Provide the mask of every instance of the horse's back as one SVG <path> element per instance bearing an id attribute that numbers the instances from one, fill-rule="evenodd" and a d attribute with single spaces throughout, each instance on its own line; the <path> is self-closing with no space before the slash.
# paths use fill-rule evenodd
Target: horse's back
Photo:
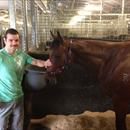
<path id="1" fill-rule="evenodd" d="M 107 61 L 107 62 L 104 66 L 101 73 L 102 73 L 103 77 L 102 75 L 101 82 L 103 82 L 103 85 L 104 89 L 108 89 L 111 93 L 118 95 L 125 98 L 125 97 L 130 98 L 130 48 L 128 47 L 129 48 L 124 47 L 124 48 L 117 49 L 117 52 L 115 52 L 115 55 L 108 60 L 110 61 Z"/>

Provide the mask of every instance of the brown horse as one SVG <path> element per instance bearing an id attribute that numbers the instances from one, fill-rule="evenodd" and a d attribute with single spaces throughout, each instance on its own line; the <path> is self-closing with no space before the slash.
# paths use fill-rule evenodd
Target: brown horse
<path id="1" fill-rule="evenodd" d="M 76 62 L 85 66 L 88 64 L 91 64 L 98 68 L 99 78 L 102 87 L 104 91 L 102 92 L 106 92 L 106 94 L 112 98 L 113 102 L 114 109 L 116 117 L 116 130 L 127 130 L 125 120 L 126 120 L 126 116 L 128 113 L 128 107 L 130 99 L 130 41 L 120 42 L 103 41 L 99 40 L 71 39 L 64 38 L 60 35 L 59 31 L 57 36 L 56 36 L 52 33 L 51 32 L 53 39 L 50 46 L 50 58 L 53 64 L 53 66 L 49 69 L 55 71 L 56 70 L 60 67 L 61 68 L 67 64 L 71 61 Z"/>

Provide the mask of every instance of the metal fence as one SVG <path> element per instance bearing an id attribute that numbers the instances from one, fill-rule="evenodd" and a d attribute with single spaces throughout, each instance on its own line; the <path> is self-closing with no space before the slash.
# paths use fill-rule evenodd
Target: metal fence
<path id="1" fill-rule="evenodd" d="M 45 23 L 42 27 L 43 28 L 48 28 L 54 31 L 55 33 L 58 29 L 63 35 L 70 37 L 79 37 L 92 38 L 96 38 L 114 40 L 120 40 L 129 39 L 130 31 L 130 4 L 129 0 L 102 0 L 96 1 L 96 3 L 90 0 L 90 4 L 87 0 L 77 0 L 77 2 L 73 3 L 71 2 L 73 1 L 66 1 L 64 4 L 63 2 L 59 0 L 54 0 L 56 1 L 51 1 L 49 5 L 51 9 L 51 14 L 45 15 L 48 16 L 48 21 L 46 21 L 51 24 L 49 26 L 49 24 L 45 27 Z M 91 7 L 92 9 L 93 5 L 95 7 L 92 11 L 88 9 L 87 11 L 87 8 Z M 49 30 L 45 33 L 48 35 Z M 57 6 L 60 4 L 62 7 Z M 86 2 L 88 2 L 88 5 L 86 5 Z M 45 14 L 43 12 L 43 18 Z M 96 9 L 96 7 L 100 7 L 98 8 Z"/>
<path id="2" fill-rule="evenodd" d="M 58 0 L 7 0 L 15 3 L 7 9 L 4 14 L 2 14 L 0 9 L 0 15 L 6 15 L 9 13 L 9 16 L 5 16 L 6 20 L 3 22 L 0 18 L 0 34 L 2 35 L 6 29 L 10 27 L 10 25 L 15 23 L 17 28 L 21 35 L 21 46 L 22 50 L 27 51 L 35 49 L 43 49 L 45 42 L 50 39 L 50 30 L 54 32 L 59 31 L 63 36 L 72 37 L 94 38 L 95 39 L 118 40 L 125 40 L 130 39 L 130 1 L 128 0 L 86 0 Z M 10 20 L 10 15 L 16 20 L 13 21 Z M 12 13 L 14 8 L 15 12 L 13 17 Z"/>

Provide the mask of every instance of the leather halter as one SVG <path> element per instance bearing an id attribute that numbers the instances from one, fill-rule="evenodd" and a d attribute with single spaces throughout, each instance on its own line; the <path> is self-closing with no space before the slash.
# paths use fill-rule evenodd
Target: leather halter
<path id="1" fill-rule="evenodd" d="M 70 62 L 70 57 L 72 52 L 71 51 L 71 47 L 72 41 L 71 39 L 67 48 L 66 54 L 64 62 L 64 64 L 60 66 L 53 71 L 52 69 L 52 71 L 48 71 L 48 74 L 51 75 L 56 76 L 54 75 L 60 74 L 65 70 Z"/>

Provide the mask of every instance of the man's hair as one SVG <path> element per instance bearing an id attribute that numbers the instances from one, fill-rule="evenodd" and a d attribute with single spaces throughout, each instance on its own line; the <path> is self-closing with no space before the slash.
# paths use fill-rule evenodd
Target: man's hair
<path id="1" fill-rule="evenodd" d="M 12 28 L 8 29 L 5 33 L 4 38 L 6 39 L 7 38 L 7 34 L 17 35 L 18 34 L 19 36 L 19 32 L 15 29 Z"/>

